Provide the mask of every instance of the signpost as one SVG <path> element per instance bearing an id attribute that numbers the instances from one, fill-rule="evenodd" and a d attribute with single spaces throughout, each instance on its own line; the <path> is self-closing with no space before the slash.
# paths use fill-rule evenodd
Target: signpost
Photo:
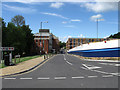
<path id="1" fill-rule="evenodd" d="M 1 47 L 0 49 L 2 52 L 2 58 L 3 60 L 3 56 L 4 52 L 11 52 L 7 55 L 9 56 L 9 60 L 7 60 L 11 63 L 9 65 L 13 64 L 12 63 L 12 51 L 14 51 L 14 47 Z"/>
<path id="2" fill-rule="evenodd" d="M 1 50 L 4 51 L 14 51 L 14 47 L 1 47 Z"/>

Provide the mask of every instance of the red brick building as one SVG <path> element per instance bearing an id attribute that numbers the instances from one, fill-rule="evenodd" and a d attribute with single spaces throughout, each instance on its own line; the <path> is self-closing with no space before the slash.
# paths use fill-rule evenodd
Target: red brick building
<path id="1" fill-rule="evenodd" d="M 99 42 L 104 40 L 104 38 L 98 38 L 98 41 L 97 38 L 69 38 L 67 42 L 66 43 L 66 49 L 68 50 L 81 45 L 84 44 L 92 42 L 96 42 L 99 41 Z"/>
<path id="2" fill-rule="evenodd" d="M 34 37 L 35 47 L 37 54 L 38 54 L 42 53 L 40 54 L 48 53 L 52 52 L 54 49 L 54 52 L 58 52 L 59 50 L 59 41 L 57 37 L 50 33 L 49 29 L 41 29 L 40 28 L 39 33 L 34 34 Z"/>

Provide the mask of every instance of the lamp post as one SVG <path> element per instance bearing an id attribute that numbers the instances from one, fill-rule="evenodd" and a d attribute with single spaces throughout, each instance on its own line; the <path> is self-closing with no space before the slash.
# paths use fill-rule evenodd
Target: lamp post
<path id="1" fill-rule="evenodd" d="M 96 19 L 97 29 L 97 42 L 98 40 L 98 22 L 100 21 L 104 21 L 104 19 L 100 19 L 98 18 Z"/>
<path id="2" fill-rule="evenodd" d="M 48 23 L 48 21 L 43 21 L 45 22 L 40 22 L 41 30 L 42 28 L 42 23 Z"/>
<path id="3" fill-rule="evenodd" d="M 40 35 L 40 57 L 41 55 L 41 46 L 42 48 L 41 39 L 41 32 Z M 43 21 L 45 22 L 40 22 L 41 30 L 42 28 L 42 23 L 48 23 L 48 21 Z"/>

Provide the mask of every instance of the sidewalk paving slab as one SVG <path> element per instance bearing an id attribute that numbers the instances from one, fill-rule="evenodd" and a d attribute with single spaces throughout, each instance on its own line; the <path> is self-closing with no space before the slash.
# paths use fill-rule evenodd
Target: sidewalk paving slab
<path id="1" fill-rule="evenodd" d="M 28 70 L 33 67 L 44 61 L 44 56 L 41 56 L 43 57 L 39 57 L 34 59 L 29 60 L 19 63 L 18 64 L 14 66 L 10 66 L 3 68 L 0 69 L 0 76 L 4 76 L 13 74 L 26 71 L 27 70 Z"/>

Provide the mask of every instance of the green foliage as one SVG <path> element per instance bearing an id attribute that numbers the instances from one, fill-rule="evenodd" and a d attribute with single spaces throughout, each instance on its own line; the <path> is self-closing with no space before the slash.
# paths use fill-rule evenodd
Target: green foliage
<path id="1" fill-rule="evenodd" d="M 59 41 L 61 42 L 59 42 L 60 48 L 64 48 L 62 47 L 66 48 L 66 43 L 64 42 Z"/>
<path id="2" fill-rule="evenodd" d="M 20 26 L 25 25 L 25 21 L 24 17 L 20 15 L 15 15 L 17 16 L 13 16 L 15 17 L 11 19 L 11 22 L 15 24 L 16 26 Z"/>
<path id="3" fill-rule="evenodd" d="M 29 55 L 30 53 L 30 51 L 32 47 L 34 40 L 33 34 L 31 33 L 32 31 L 29 27 L 28 25 L 16 26 L 15 25 L 15 24 L 11 22 L 9 23 L 8 24 L 6 28 L 5 24 L 3 20 L 2 24 L 3 22 L 4 27 L 2 27 L 2 35 L 3 33 L 2 38 L 2 46 L 5 47 L 15 47 L 15 51 L 13 52 L 14 56 L 15 54 L 19 54 L 22 55 L 24 51 L 25 53 L 25 54 Z"/>
<path id="4" fill-rule="evenodd" d="M 116 38 L 120 39 L 120 32 L 116 33 L 118 34 L 110 35 L 109 38 Z"/>

